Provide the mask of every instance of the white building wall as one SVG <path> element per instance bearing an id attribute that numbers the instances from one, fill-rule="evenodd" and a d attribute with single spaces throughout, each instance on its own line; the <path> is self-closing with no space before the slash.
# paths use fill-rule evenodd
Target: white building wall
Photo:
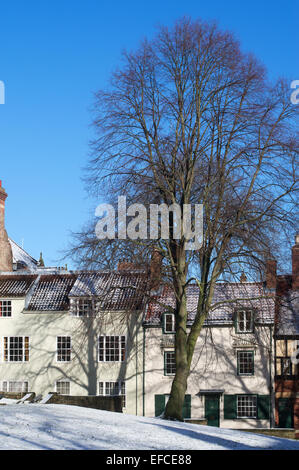
<path id="1" fill-rule="evenodd" d="M 169 394 L 173 376 L 164 376 L 164 351 L 171 348 L 172 335 L 163 334 L 161 327 L 145 328 L 145 345 L 143 341 L 142 313 L 110 312 L 92 319 L 75 317 L 68 312 L 55 313 L 45 312 L 24 313 L 25 299 L 12 299 L 12 318 L 0 318 L 0 389 L 3 381 L 29 381 L 29 391 L 44 395 L 55 390 L 55 383 L 59 380 L 70 380 L 70 395 L 95 395 L 99 393 L 98 383 L 109 381 L 113 382 L 126 380 L 126 404 L 125 413 L 149 416 L 155 416 L 155 394 Z M 199 390 L 224 390 L 224 394 L 250 394 L 269 395 L 269 378 L 270 330 L 268 326 L 257 327 L 254 334 L 236 334 L 233 326 L 223 326 L 210 328 L 204 327 L 197 343 L 186 393 L 191 395 L 191 419 L 201 419 L 205 417 L 205 396 L 199 394 Z M 127 353 L 126 362 L 97 362 L 97 337 L 104 335 L 126 335 Z M 3 340 L 4 336 L 30 336 L 30 361 L 13 363 L 3 361 Z M 223 408 L 223 396 L 220 396 L 220 427 L 232 428 L 269 427 L 269 420 L 244 419 L 230 420 L 224 419 Z M 254 350 L 255 356 L 254 362 L 255 370 L 254 376 L 237 376 L 237 350 L 241 349 Z M 57 362 L 56 357 L 57 336 L 72 336 L 72 360 L 68 363 Z M 248 341 L 248 346 L 243 345 L 243 341 Z"/>
<path id="2" fill-rule="evenodd" d="M 269 395 L 270 375 L 270 353 L 272 358 L 271 363 L 273 368 L 273 340 L 268 326 L 256 327 L 254 334 L 236 334 L 233 326 L 219 326 L 211 328 L 207 326 L 203 328 L 197 343 L 193 359 L 186 394 L 191 394 L 191 419 L 205 419 L 205 395 L 199 394 L 200 390 L 224 390 L 224 394 L 232 395 L 239 394 L 246 394 Z M 167 345 L 172 335 L 163 334 L 161 327 L 146 328 L 145 391 L 145 416 L 155 416 L 155 394 L 170 394 L 173 376 L 164 376 L 164 351 L 171 350 Z M 234 428 L 269 427 L 269 420 L 246 419 L 224 420 L 223 395 L 220 395 L 220 427 Z M 237 371 L 237 350 L 254 351 L 254 376 L 238 376 Z M 163 342 L 165 347 L 160 346 Z"/>
<path id="3" fill-rule="evenodd" d="M 73 316 L 68 312 L 23 312 L 25 304 L 25 299 L 5 298 L 12 301 L 12 317 L 0 317 L 0 389 L 4 381 L 27 381 L 29 385 L 29 391 L 44 395 L 55 390 L 55 381 L 64 380 L 70 381 L 70 395 L 95 395 L 99 393 L 98 383 L 108 381 L 113 382 L 126 380 L 126 408 L 124 412 L 132 414 L 142 414 L 141 406 L 142 398 L 142 356 L 137 345 L 142 343 L 141 313 L 112 312 L 93 318 L 80 318 Z M 97 336 L 104 335 L 126 335 L 126 362 L 98 362 L 97 351 Z M 7 336 L 28 336 L 30 340 L 29 362 L 7 362 L 3 360 L 3 338 Z M 71 336 L 72 346 L 72 357 L 71 362 L 57 362 L 56 352 L 57 342 L 57 336 Z"/>

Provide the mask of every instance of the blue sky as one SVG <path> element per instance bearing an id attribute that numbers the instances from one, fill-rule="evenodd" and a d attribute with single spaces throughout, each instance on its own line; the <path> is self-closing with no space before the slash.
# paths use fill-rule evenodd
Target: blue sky
<path id="1" fill-rule="evenodd" d="M 243 50 L 253 52 L 265 65 L 271 78 L 284 76 L 292 80 L 299 79 L 298 61 L 298 43 L 299 9 L 294 0 L 279 1 L 253 0 L 246 2 L 231 0 L 204 1 L 200 0 L 103 1 L 97 0 L 7 0 L 0 3 L 0 80 L 5 83 L 5 104 L 0 106 L 0 177 L 8 193 L 6 225 L 10 236 L 36 258 L 42 250 L 47 265 L 53 265 L 61 255 L 60 251 L 68 246 L 70 232 L 79 229 L 96 207 L 96 202 L 88 199 L 81 179 L 89 151 L 88 142 L 93 135 L 90 109 L 93 103 L 93 92 L 105 85 L 113 68 L 119 64 L 121 51 L 125 48 L 134 49 L 142 38 L 153 36 L 157 23 L 171 25 L 175 20 L 185 15 L 195 18 L 217 20 L 221 28 L 233 31 L 240 41 Z"/>

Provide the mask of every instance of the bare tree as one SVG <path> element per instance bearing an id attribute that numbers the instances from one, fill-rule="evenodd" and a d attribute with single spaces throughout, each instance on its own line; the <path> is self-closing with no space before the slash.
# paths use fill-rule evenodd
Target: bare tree
<path id="1" fill-rule="evenodd" d="M 286 227 L 295 227 L 296 219 L 293 212 L 297 188 L 296 166 L 298 159 L 298 139 L 295 132 L 295 107 L 290 103 L 288 84 L 280 80 L 273 85 L 268 82 L 264 68 L 252 55 L 242 53 L 238 44 L 230 33 L 219 30 L 217 25 L 183 18 L 171 28 L 161 27 L 153 41 L 143 41 L 136 52 L 123 52 L 123 65 L 112 74 L 110 86 L 96 94 L 94 126 L 98 135 L 92 145 L 93 152 L 88 165 L 88 186 L 94 194 L 104 194 L 113 201 L 117 195 L 126 195 L 130 202 L 178 204 L 182 211 L 185 204 L 203 204 L 204 210 L 203 223 L 204 231 L 202 248 L 194 252 L 186 250 L 187 239 L 182 232 L 179 239 L 174 236 L 175 221 L 171 212 L 169 217 L 170 233 L 169 239 L 159 239 L 157 246 L 162 256 L 166 279 L 170 282 L 176 298 L 176 336 L 175 340 L 176 372 L 164 417 L 171 419 L 182 419 L 183 402 L 195 346 L 203 324 L 212 306 L 216 280 L 229 278 L 239 270 L 247 271 L 249 275 L 259 269 Z M 116 254 L 117 250 L 130 249 L 134 252 L 139 245 L 147 255 L 151 240 L 100 242 L 91 236 L 87 248 L 93 247 L 92 262 L 98 259 L 98 250 Z M 186 289 L 192 279 L 200 287 L 196 316 L 191 328 L 187 330 L 187 304 Z M 84 232 L 78 235 L 84 253 Z"/>

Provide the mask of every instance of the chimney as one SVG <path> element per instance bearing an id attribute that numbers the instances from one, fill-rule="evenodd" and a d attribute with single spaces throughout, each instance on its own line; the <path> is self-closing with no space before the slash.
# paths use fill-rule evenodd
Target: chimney
<path id="1" fill-rule="evenodd" d="M 162 255 L 159 250 L 155 248 L 153 252 L 150 264 L 150 289 L 154 290 L 158 290 L 161 280 L 162 260 Z"/>
<path id="2" fill-rule="evenodd" d="M 269 289 L 276 289 L 277 277 L 277 261 L 273 259 L 268 259 L 266 262 L 266 287 Z"/>
<path id="3" fill-rule="evenodd" d="M 292 248 L 292 290 L 299 290 L 299 233 L 298 231 L 295 237 L 295 244 Z"/>
<path id="4" fill-rule="evenodd" d="M 8 237 L 7 233 L 5 229 L 5 203 L 7 196 L 6 192 L 2 186 L 2 183 L 0 179 L 0 271 L 8 272 L 13 271 L 13 259 L 11 246 Z"/>
<path id="5" fill-rule="evenodd" d="M 138 267 L 137 265 L 127 259 L 125 259 L 123 260 L 118 262 L 117 271 L 133 271 L 137 269 Z"/>

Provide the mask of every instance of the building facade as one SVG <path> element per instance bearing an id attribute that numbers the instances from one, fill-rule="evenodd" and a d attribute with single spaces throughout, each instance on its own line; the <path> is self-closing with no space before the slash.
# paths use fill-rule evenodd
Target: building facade
<path id="1" fill-rule="evenodd" d="M 292 273 L 283 275 L 276 276 L 277 307 L 276 312 L 275 335 L 275 418 L 276 426 L 283 428 L 294 428 L 299 430 L 299 369 L 298 365 L 299 361 L 299 235 L 297 234 L 295 238 L 295 244 L 292 249 Z"/>
<path id="2" fill-rule="evenodd" d="M 175 322 L 173 313 L 174 297 L 170 288 L 159 284 L 160 272 L 159 257 L 154 254 L 150 270 L 143 270 L 129 263 L 120 263 L 116 271 L 104 272 L 69 272 L 65 269 L 49 268 L 38 262 L 6 236 L 4 220 L 6 194 L 1 185 L 0 198 L 0 238 L 3 242 L 0 260 L 0 386 L 1 392 L 30 391 L 43 396 L 51 392 L 67 395 L 121 395 L 123 399 L 123 412 L 137 415 L 160 416 L 164 411 L 175 372 L 174 340 Z M 206 419 L 209 425 L 227 428 L 266 428 L 283 425 L 283 418 L 287 426 L 297 425 L 298 407 L 298 380 L 285 373 L 290 347 L 288 340 L 298 339 L 298 304 L 296 300 L 298 267 L 296 263 L 298 252 L 296 245 L 291 285 L 289 278 L 276 276 L 276 262 L 269 262 L 264 282 L 217 283 L 212 308 L 204 324 L 195 349 L 184 404 L 184 418 L 194 420 Z M 198 285 L 189 285 L 187 293 L 188 327 L 192 327 L 198 298 Z M 285 317 L 292 312 L 292 329 L 285 330 Z M 276 303 L 278 285 L 285 302 Z M 290 284 L 292 289 L 282 290 L 283 283 Z M 286 409 L 292 408 L 292 419 L 288 417 Z"/>

